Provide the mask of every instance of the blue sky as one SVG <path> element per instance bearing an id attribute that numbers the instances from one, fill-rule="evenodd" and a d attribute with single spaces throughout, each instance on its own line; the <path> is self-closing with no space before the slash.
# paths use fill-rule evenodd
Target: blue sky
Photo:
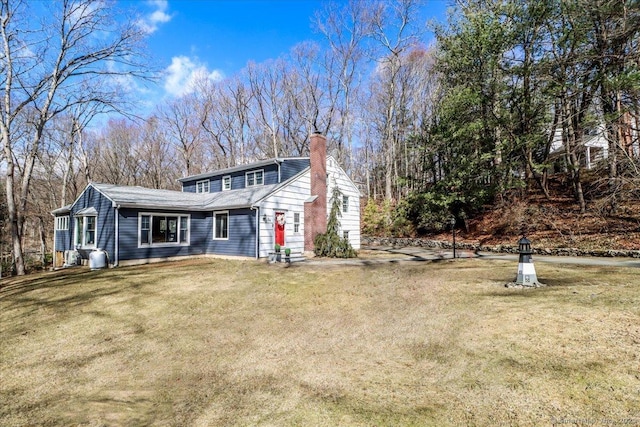
<path id="1" fill-rule="evenodd" d="M 308 40 L 322 41 L 322 36 L 312 29 L 312 19 L 315 12 L 321 10 L 326 2 L 319 0 L 146 0 L 140 1 L 122 2 L 134 7 L 141 17 L 140 24 L 149 32 L 147 42 L 155 67 L 164 70 L 164 76 L 158 87 L 166 96 L 179 96 L 186 91 L 194 75 L 206 75 L 213 79 L 220 79 L 236 74 L 250 61 L 261 62 L 284 55 L 297 43 Z M 424 7 L 424 19 L 432 18 L 443 20 L 445 16 L 446 0 L 427 0 Z"/>

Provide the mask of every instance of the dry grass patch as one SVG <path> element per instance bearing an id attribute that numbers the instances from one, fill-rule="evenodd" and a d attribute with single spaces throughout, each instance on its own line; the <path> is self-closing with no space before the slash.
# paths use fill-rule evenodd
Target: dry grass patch
<path id="1" fill-rule="evenodd" d="M 99 271 L 72 270 L 7 283 L 0 291 L 0 320 L 3 342 L 0 352 L 0 424 L 7 425 L 409 425 L 548 425 L 555 421 L 610 419 L 640 424 L 640 355 L 640 298 L 636 270 L 536 264 L 540 279 L 551 286 L 534 290 L 505 289 L 502 284 L 512 280 L 517 266 L 509 262 L 470 260 L 354 266 L 298 265 L 286 270 L 261 263 L 220 260 L 194 261 Z"/>

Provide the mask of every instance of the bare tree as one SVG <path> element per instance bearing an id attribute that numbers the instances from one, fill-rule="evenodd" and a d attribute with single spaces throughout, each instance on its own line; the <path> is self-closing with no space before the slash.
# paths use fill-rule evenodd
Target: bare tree
<path id="1" fill-rule="evenodd" d="M 345 5 L 334 3 L 328 3 L 322 12 L 317 13 L 314 20 L 317 27 L 329 43 L 329 48 L 323 64 L 327 83 L 327 92 L 332 110 L 337 114 L 336 123 L 332 128 L 334 134 L 333 139 L 337 144 L 337 160 L 351 171 L 354 167 L 353 158 L 353 143 L 357 125 L 355 106 L 359 89 L 364 77 L 362 72 L 366 60 L 369 55 L 368 51 L 367 38 L 372 32 L 371 18 L 367 2 L 352 0 Z"/>
<path id="2" fill-rule="evenodd" d="M 0 41 L 2 45 L 0 60 L 0 132 L 7 172 L 6 177 L 7 208 L 11 230 L 14 261 L 17 274 L 25 274 L 22 241 L 24 223 L 32 176 L 44 131 L 50 121 L 73 106 L 89 102 L 99 102 L 114 105 L 118 98 L 116 77 L 142 75 L 144 69 L 138 61 L 139 43 L 143 34 L 131 20 L 119 25 L 115 18 L 116 12 L 109 3 L 74 0 L 65 0 L 53 3 L 29 3 L 16 0 L 1 0 L 0 5 Z M 30 19 L 29 6 L 52 8 L 41 23 Z M 23 121 L 27 126 L 28 133 L 20 134 L 18 121 Z M 17 173 L 19 165 L 22 173 Z"/>
<path id="3" fill-rule="evenodd" d="M 161 108 L 160 107 L 159 118 L 165 130 L 165 134 L 181 158 L 183 165 L 183 173 L 187 176 L 202 172 L 203 161 L 205 156 L 203 149 L 203 112 L 196 94 L 192 93 L 179 98 L 172 100 Z"/>

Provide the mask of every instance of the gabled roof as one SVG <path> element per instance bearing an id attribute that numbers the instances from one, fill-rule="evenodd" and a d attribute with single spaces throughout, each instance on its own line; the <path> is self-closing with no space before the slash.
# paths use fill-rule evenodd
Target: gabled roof
<path id="1" fill-rule="evenodd" d="M 278 184 L 257 186 L 241 189 L 209 193 L 195 193 L 170 190 L 162 190 L 133 186 L 125 186 L 91 183 L 92 186 L 110 200 L 116 206 L 130 208 L 205 211 L 220 209 L 233 209 L 250 207 L 283 184 Z"/>
<path id="2" fill-rule="evenodd" d="M 51 211 L 51 214 L 55 216 L 58 215 L 71 213 L 70 212 L 73 205 L 71 204 L 64 206 Z"/>
<path id="3" fill-rule="evenodd" d="M 141 208 L 175 209 L 186 210 L 198 210 L 203 208 L 204 202 L 204 196 L 210 195 L 183 192 L 171 190 L 152 189 L 136 186 L 124 186 L 109 184 L 90 183 L 90 185 L 106 197 L 111 200 L 114 205 L 122 207 Z"/>
<path id="4" fill-rule="evenodd" d="M 75 213 L 77 214 L 74 215 L 79 216 L 96 216 L 98 213 L 95 207 L 91 206 L 92 207 L 85 208 Z"/>
<path id="5" fill-rule="evenodd" d="M 309 159 L 309 157 L 277 157 L 252 163 L 240 165 L 233 167 L 227 168 L 190 176 L 178 179 L 179 182 L 184 182 L 209 178 L 215 176 L 225 175 L 244 170 L 249 170 L 273 164 L 282 163 L 283 161 L 301 159 Z"/>

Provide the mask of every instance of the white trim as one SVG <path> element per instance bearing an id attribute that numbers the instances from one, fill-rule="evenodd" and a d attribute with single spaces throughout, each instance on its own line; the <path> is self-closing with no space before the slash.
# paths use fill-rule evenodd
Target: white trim
<path id="1" fill-rule="evenodd" d="M 232 189 L 232 180 L 231 175 L 226 175 L 222 177 L 221 183 L 221 187 L 222 191 L 228 191 Z M 228 179 L 229 183 L 229 188 L 225 188 L 225 180 Z"/>
<path id="2" fill-rule="evenodd" d="M 78 247 L 81 249 L 90 249 L 98 247 L 97 246 L 98 215 L 91 214 L 89 215 L 75 215 L 74 218 L 73 244 L 73 248 Z M 86 244 L 86 240 L 87 224 L 86 218 L 95 218 L 94 229 L 93 244 Z M 81 234 L 80 243 L 78 243 L 78 228 L 76 224 L 79 219 L 81 222 L 81 226 L 82 230 L 80 230 Z"/>
<path id="3" fill-rule="evenodd" d="M 137 248 L 154 248 L 165 247 L 186 246 L 190 246 L 191 216 L 191 214 L 178 213 L 172 212 L 138 212 L 137 235 Z M 151 235 L 153 228 L 153 216 L 162 217 L 177 217 L 178 219 L 176 234 L 177 233 L 177 242 L 151 243 L 141 243 L 141 221 L 143 216 L 150 216 L 149 225 L 149 232 Z M 182 217 L 187 217 L 187 233 L 185 242 L 180 242 L 181 220 Z"/>
<path id="4" fill-rule="evenodd" d="M 229 240 L 230 223 L 230 219 L 229 210 L 224 210 L 226 211 L 214 211 L 212 217 L 213 223 L 212 227 L 213 231 L 212 239 L 215 240 L 222 241 Z M 227 216 L 227 234 L 226 232 L 227 237 L 225 238 L 217 238 L 216 235 L 216 216 L 219 214 L 226 214 Z"/>
<path id="5" fill-rule="evenodd" d="M 196 181 L 195 185 L 196 189 L 196 193 L 200 194 L 203 193 L 209 193 L 210 191 L 210 180 L 208 179 L 204 179 L 206 180 L 202 180 Z M 202 183 L 203 191 L 198 191 L 200 190 L 199 187 Z M 206 191 L 204 191 L 205 183 L 206 185 Z"/>
<path id="6" fill-rule="evenodd" d="M 56 216 L 55 219 L 55 224 L 54 231 L 64 231 L 69 230 L 70 216 L 71 215 L 66 215 L 64 216 Z"/>
<path id="7" fill-rule="evenodd" d="M 264 169 L 261 169 L 257 170 L 249 171 L 245 172 L 245 188 L 253 187 L 254 186 L 264 185 L 265 179 Z M 255 174 L 260 173 L 262 178 L 261 181 L 263 181 L 259 184 L 256 183 L 256 181 Z M 249 185 L 248 182 L 248 177 L 250 174 L 254 176 L 253 180 L 255 184 Z"/>
<path id="8" fill-rule="evenodd" d="M 302 233 L 300 233 L 301 217 L 301 213 L 299 212 L 293 212 L 293 231 L 294 235 L 298 235 Z M 298 217 L 298 221 L 296 221 L 296 216 Z M 297 231 L 296 229 L 297 227 Z"/>

